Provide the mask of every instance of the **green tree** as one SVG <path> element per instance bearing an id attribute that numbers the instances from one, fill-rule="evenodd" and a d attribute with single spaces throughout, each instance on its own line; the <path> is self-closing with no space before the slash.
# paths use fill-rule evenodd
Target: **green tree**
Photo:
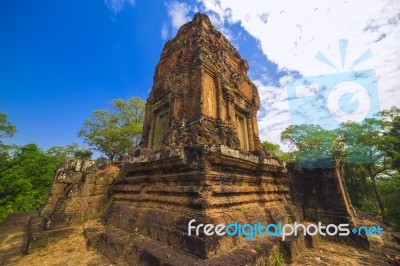
<path id="1" fill-rule="evenodd" d="M 14 125 L 8 121 L 7 115 L 3 113 L 0 113 L 0 139 L 6 137 L 11 137 L 15 134 L 16 130 L 16 129 L 15 125 Z"/>
<path id="2" fill-rule="evenodd" d="M 5 169 L 6 169 L 8 165 L 9 155 L 11 147 L 0 142 L 0 173 Z"/>
<path id="3" fill-rule="evenodd" d="M 49 148 L 46 152 L 46 154 L 51 155 L 49 156 L 55 157 L 58 163 L 63 163 L 71 159 L 91 159 L 92 153 L 90 150 L 84 147 L 80 147 L 77 143 L 71 143 L 64 147 L 65 146 L 54 146 Z"/>
<path id="4" fill-rule="evenodd" d="M 300 156 L 309 155 L 306 159 L 313 160 L 318 159 L 323 156 L 333 156 L 339 163 L 343 170 L 346 183 L 353 205 L 364 210 L 380 212 L 385 221 L 393 225 L 396 230 L 400 230 L 400 110 L 397 106 L 388 110 L 382 111 L 377 118 L 369 118 L 360 123 L 351 122 L 343 123 L 335 130 L 325 130 L 318 126 L 312 125 L 293 125 L 284 130 L 281 135 L 282 142 L 290 146 L 293 154 L 297 154 L 296 161 Z M 277 151 L 277 147 L 270 145 L 265 146 L 273 153 Z M 327 142 L 331 146 L 325 145 Z"/>
<path id="5" fill-rule="evenodd" d="M 46 154 L 34 144 L 29 144 L 21 147 L 14 146 L 13 152 L 10 152 L 8 159 L 4 164 L 0 172 L 0 222 L 11 213 L 15 212 L 37 210 L 43 205 L 47 198 L 50 185 L 52 181 L 54 169 L 57 159 Z"/>
<path id="6" fill-rule="evenodd" d="M 7 137 L 11 137 L 15 134 L 16 130 L 16 127 L 8 121 L 7 115 L 0 113 L 0 174 L 7 167 L 9 158 L 9 155 L 14 146 L 12 145 L 5 145 L 1 140 L 2 138 Z"/>
<path id="7" fill-rule="evenodd" d="M 274 143 L 267 141 L 265 141 L 261 143 L 264 150 L 269 153 L 273 156 L 278 158 L 282 160 L 287 162 L 292 161 L 294 161 L 296 155 L 293 153 L 283 151 L 278 144 L 274 144 Z"/>
<path id="8" fill-rule="evenodd" d="M 383 177 L 379 180 L 378 187 L 382 194 L 382 197 L 385 204 L 386 210 L 386 214 L 384 217 L 386 222 L 390 223 L 395 231 L 400 231 L 400 173 L 397 172 Z"/>
<path id="9" fill-rule="evenodd" d="M 359 209 L 367 211 L 372 211 L 377 212 L 378 210 L 374 193 L 371 182 L 368 177 L 368 174 L 365 168 L 360 164 L 354 164 L 344 163 L 342 164 L 344 171 L 344 177 L 346 184 L 347 190 L 353 206 Z"/>
<path id="10" fill-rule="evenodd" d="M 390 158 L 389 162 L 391 166 L 389 170 L 385 174 L 380 176 L 379 180 L 378 187 L 381 192 L 383 201 L 384 201 L 386 209 L 386 214 L 384 217 L 386 221 L 393 225 L 395 230 L 400 231 L 400 108 L 396 107 L 391 108 L 380 113 L 382 120 L 383 131 L 381 148 L 386 152 L 386 156 Z"/>
<path id="11" fill-rule="evenodd" d="M 387 171 L 390 167 L 390 159 L 388 155 L 386 147 L 389 143 L 383 137 L 382 129 L 380 120 L 375 118 L 366 119 L 361 123 L 350 122 L 344 123 L 336 130 L 327 130 L 315 125 L 293 125 L 287 128 L 282 132 L 281 137 L 282 142 L 287 144 L 294 149 L 298 151 L 298 156 L 297 160 L 303 161 L 317 161 L 323 159 L 331 160 L 333 157 L 338 162 L 345 171 L 346 180 L 351 182 L 349 188 L 363 188 L 362 191 L 366 193 L 358 195 L 357 199 L 358 203 L 365 203 L 365 199 L 369 198 L 369 184 L 366 178 L 368 176 L 375 195 L 377 204 L 383 215 L 385 212 L 384 203 L 377 185 L 377 176 Z M 360 189 L 355 192 L 360 194 Z"/>
<path id="12" fill-rule="evenodd" d="M 383 136 L 385 145 L 385 149 L 392 160 L 392 167 L 395 169 L 400 170 L 400 108 L 396 107 L 392 107 L 391 109 L 382 111 L 380 114 L 382 118 L 382 123 L 384 130 Z"/>
<path id="13" fill-rule="evenodd" d="M 335 131 L 326 130 L 317 125 L 307 124 L 301 125 L 292 125 L 285 129 L 281 134 L 281 139 L 282 143 L 286 144 L 292 149 L 292 153 L 295 157 L 294 160 L 311 161 L 315 161 L 325 159 L 331 160 L 333 157 L 337 159 L 341 158 L 341 146 L 339 142 L 337 142 Z"/>
<path id="14" fill-rule="evenodd" d="M 105 154 L 110 161 L 127 153 L 134 149 L 139 143 L 142 130 L 144 117 L 145 101 L 140 98 L 130 98 L 126 101 L 121 99 L 116 99 L 111 102 L 112 110 L 97 110 L 93 111 L 91 119 L 85 120 L 83 128 L 78 132 L 78 136 L 83 137 L 88 145 Z"/>
<path id="15" fill-rule="evenodd" d="M 377 185 L 377 178 L 379 174 L 381 174 L 390 169 L 390 159 L 387 155 L 387 151 L 385 149 L 386 144 L 382 135 L 382 124 L 380 120 L 375 118 L 367 118 L 362 123 L 348 122 L 342 124 L 338 131 L 342 141 L 346 147 L 346 156 L 348 163 L 359 165 L 365 169 L 371 181 L 378 206 L 383 216 L 385 213 L 385 209 L 383 200 Z"/>

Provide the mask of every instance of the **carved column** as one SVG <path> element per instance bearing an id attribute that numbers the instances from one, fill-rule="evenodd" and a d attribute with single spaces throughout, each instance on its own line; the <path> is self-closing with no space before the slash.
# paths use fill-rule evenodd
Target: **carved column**
<path id="1" fill-rule="evenodd" d="M 215 78 L 215 83 L 216 89 L 215 87 L 216 95 L 216 117 L 217 119 L 221 119 L 222 117 L 220 103 L 220 96 L 222 91 L 221 84 L 221 80 L 219 76 L 217 75 Z"/>
<path id="2" fill-rule="evenodd" d="M 254 150 L 255 148 L 254 135 L 253 124 L 253 120 L 254 114 L 252 110 L 247 116 L 246 123 L 247 121 L 248 134 L 249 146 L 249 150 Z"/>
<path id="3" fill-rule="evenodd" d="M 257 94 L 253 94 L 253 97 L 251 109 L 252 116 L 251 114 L 252 134 L 253 142 L 252 140 L 253 148 L 251 149 L 255 150 L 259 150 L 261 149 L 259 136 L 258 127 L 257 116 L 257 112 L 260 106 L 260 101 Z"/>
<path id="4" fill-rule="evenodd" d="M 234 94 L 229 87 L 226 86 L 222 89 L 224 89 L 224 97 L 226 108 L 227 117 L 228 123 L 235 126 L 236 128 L 235 121 L 235 111 L 234 102 L 235 98 Z"/>

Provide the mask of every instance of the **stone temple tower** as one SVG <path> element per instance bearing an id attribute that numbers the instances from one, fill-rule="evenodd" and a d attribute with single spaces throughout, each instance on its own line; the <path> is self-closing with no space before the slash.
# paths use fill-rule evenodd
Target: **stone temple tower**
<path id="1" fill-rule="evenodd" d="M 140 147 L 156 150 L 166 147 L 180 147 L 199 144 L 221 144 L 231 148 L 238 148 L 245 151 L 260 150 L 256 116 L 260 103 L 257 89 L 247 76 L 248 64 L 222 34 L 215 29 L 207 16 L 197 13 L 193 20 L 180 28 L 175 38 L 166 43 L 154 75 L 154 84 L 147 103 L 142 143 Z"/>
<path id="2" fill-rule="evenodd" d="M 260 102 L 256 86 L 247 77 L 248 64 L 222 34 L 214 28 L 206 15 L 198 13 L 193 20 L 180 28 L 176 37 L 165 44 L 160 61 L 155 70 L 154 84 L 147 102 L 143 135 L 139 149 L 123 163 L 122 173 L 113 188 L 115 201 L 107 221 L 114 226 L 127 232 L 135 231 L 160 243 L 157 245 L 167 245 L 202 259 L 211 259 L 215 256 L 225 253 L 246 243 L 243 238 L 236 237 L 198 236 L 188 235 L 188 222 L 195 218 L 197 223 L 228 224 L 235 221 L 246 223 L 284 221 L 288 213 L 296 214 L 296 208 L 290 205 L 289 189 L 285 181 L 285 167 L 283 162 L 265 155 L 260 146 L 256 117 Z"/>

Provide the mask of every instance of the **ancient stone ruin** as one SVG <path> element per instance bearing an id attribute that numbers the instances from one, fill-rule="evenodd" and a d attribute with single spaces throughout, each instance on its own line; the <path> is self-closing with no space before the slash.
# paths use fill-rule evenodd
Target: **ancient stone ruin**
<path id="1" fill-rule="evenodd" d="M 317 245 L 317 238 L 298 236 L 281 241 L 279 237 L 256 237 L 251 241 L 246 241 L 244 236 L 212 236 L 188 234 L 188 222 L 195 218 L 196 224 L 263 223 L 321 222 L 354 224 L 355 218 L 339 169 L 301 169 L 296 166 L 287 167 L 284 162 L 270 156 L 262 150 L 258 134 L 257 113 L 260 103 L 257 88 L 247 76 L 248 64 L 222 34 L 215 29 L 206 15 L 197 13 L 192 21 L 182 26 L 175 37 L 166 43 L 154 75 L 154 84 L 147 102 L 143 134 L 140 146 L 134 153 L 119 163 L 119 167 L 100 169 L 88 162 L 71 163 L 57 174 L 47 203 L 40 216 L 31 218 L 31 228 L 27 249 L 29 253 L 52 237 L 63 235 L 76 224 L 89 219 L 101 219 L 101 225 L 85 228 L 85 234 L 89 247 L 98 249 L 114 263 L 139 265 L 273 265 L 280 254 L 284 254 L 286 262 L 294 261 L 303 249 Z M 368 242 L 359 238 L 356 242 L 368 249 Z"/>
<path id="2" fill-rule="evenodd" d="M 188 236 L 187 227 L 189 221 L 194 218 L 199 223 L 227 224 L 236 221 L 244 223 L 255 221 L 283 221 L 288 213 L 297 217 L 300 211 L 288 204 L 290 200 L 289 190 L 285 181 L 285 169 L 283 163 L 271 157 L 266 157 L 260 146 L 258 135 L 256 115 L 259 104 L 259 96 L 255 86 L 246 75 L 248 66 L 235 49 L 211 24 L 207 16 L 198 13 L 193 21 L 181 27 L 176 37 L 166 44 L 155 72 L 154 84 L 147 103 L 143 137 L 136 155 L 126 160 L 123 166 L 121 175 L 113 188 L 115 200 L 114 208 L 107 217 L 107 222 L 118 228 L 128 232 L 135 228 L 140 233 L 167 245 L 207 260 L 237 247 L 245 239 L 226 237 Z"/>
<path id="3" fill-rule="evenodd" d="M 181 260 L 192 263 L 224 264 L 231 263 L 232 257 L 245 256 L 240 265 L 254 263 L 269 256 L 257 256 L 250 252 L 249 245 L 243 237 L 195 236 L 188 236 L 188 222 L 193 219 L 198 223 L 208 224 L 251 223 L 273 223 L 303 220 L 302 204 L 292 204 L 285 164 L 281 161 L 265 154 L 260 145 L 256 115 L 260 104 L 257 88 L 247 76 L 248 65 L 224 36 L 213 27 L 207 16 L 197 13 L 193 20 L 180 28 L 175 38 L 166 43 L 154 76 L 154 84 L 147 103 L 142 142 L 135 154 L 123 162 L 121 174 L 113 186 L 114 203 L 105 216 L 106 229 L 99 235 L 98 246 L 107 257 L 115 259 L 124 255 L 127 261 L 159 261 L 165 258 L 165 253 L 179 253 Z M 150 247 L 139 252 L 129 249 L 132 241 L 123 242 L 125 247 L 118 252 L 110 247 L 121 245 L 121 238 L 131 233 L 146 238 L 159 248 L 172 249 L 159 254 Z M 339 200 L 332 208 L 336 212 L 334 216 L 343 217 L 348 222 L 352 219 L 348 206 Z M 294 255 L 295 246 L 304 245 L 304 240 L 300 238 L 287 241 L 288 258 Z M 334 191 L 330 195 L 340 198 L 346 191 L 333 180 L 326 189 Z M 269 252 L 278 252 L 280 246 L 276 239 L 257 239 L 270 248 Z M 316 207 L 314 212 L 320 212 L 321 216 L 331 218 L 323 208 Z M 334 175 L 329 179 L 338 180 L 339 175 Z M 274 261 L 273 254 L 269 254 Z"/>

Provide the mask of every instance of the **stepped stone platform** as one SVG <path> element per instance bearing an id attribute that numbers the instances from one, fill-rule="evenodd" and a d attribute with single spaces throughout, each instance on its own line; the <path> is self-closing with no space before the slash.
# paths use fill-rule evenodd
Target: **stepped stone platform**
<path id="1" fill-rule="evenodd" d="M 106 222 L 127 232 L 134 230 L 173 247 L 204 258 L 209 258 L 231 250 L 245 240 L 241 238 L 200 236 L 188 236 L 188 224 L 190 220 L 195 219 L 197 224 L 227 224 L 235 222 L 253 224 L 259 222 L 263 223 L 285 221 L 290 217 L 294 220 L 302 220 L 300 209 L 289 204 L 290 198 L 289 190 L 285 180 L 285 168 L 282 162 L 272 158 L 264 158 L 220 145 L 200 145 L 181 149 L 165 149 L 148 156 L 133 157 L 125 162 L 120 176 L 113 187 L 113 191 L 115 199 L 113 207 L 106 216 Z"/>

